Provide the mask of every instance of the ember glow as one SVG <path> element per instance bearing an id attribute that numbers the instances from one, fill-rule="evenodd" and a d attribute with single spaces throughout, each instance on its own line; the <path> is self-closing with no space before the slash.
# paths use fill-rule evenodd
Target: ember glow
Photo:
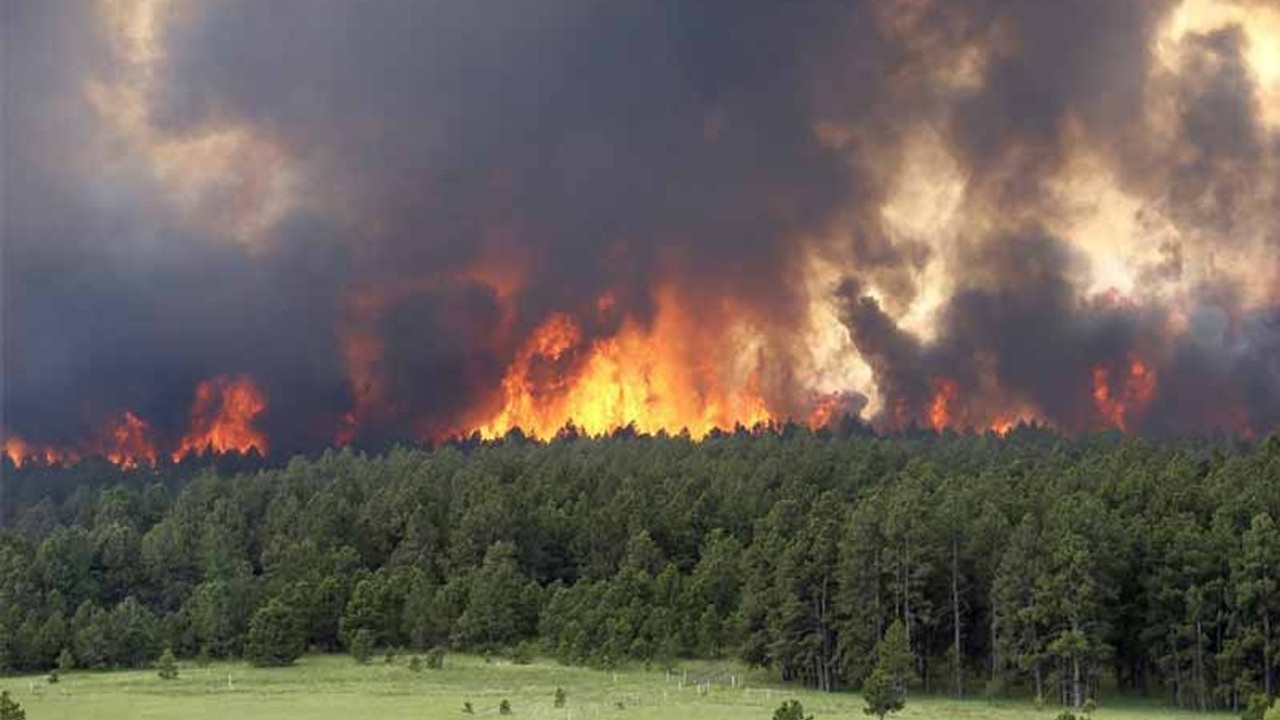
<path id="1" fill-rule="evenodd" d="M 1070 3 L 943 0 L 828 2 L 642 3 L 636 8 L 579 0 L 552 3 L 312 3 L 305 0 L 104 0 L 72 4 L 14 0 L 5 5 L 7 113 L 0 140 L 5 148 L 3 445 L 14 464 L 100 456 L 136 468 L 207 450 L 291 454 L 350 444 L 361 447 L 522 432 L 549 439 L 567 425 L 594 435 L 625 428 L 705 436 L 714 429 L 793 421 L 818 429 L 850 416 L 880 429 L 1008 433 L 1025 421 L 1072 433 L 1113 431 L 1167 437 L 1218 431 L 1259 438 L 1280 426 L 1280 10 L 1268 0 L 1113 0 L 1082 13 Z"/>

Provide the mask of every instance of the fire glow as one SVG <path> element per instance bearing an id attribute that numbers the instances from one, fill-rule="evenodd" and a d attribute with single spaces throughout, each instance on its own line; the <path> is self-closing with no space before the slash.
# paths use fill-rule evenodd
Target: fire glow
<path id="1" fill-rule="evenodd" d="M 264 455 L 268 448 L 267 437 L 254 427 L 255 420 L 266 408 L 265 397 L 248 375 L 231 378 L 221 376 L 199 383 L 191 413 L 191 428 L 172 455 L 176 462 L 189 453 L 199 454 L 209 449 L 218 454 L 233 451 L 245 453 L 255 449 Z"/>
<path id="2" fill-rule="evenodd" d="M 574 320 L 563 312 L 551 315 L 522 347 L 502 379 L 500 410 L 478 428 L 482 437 L 495 438 L 517 428 L 533 436 L 547 439 L 569 424 L 590 435 L 601 435 L 626 426 L 646 433 L 687 431 L 697 439 L 718 428 L 750 427 L 776 419 L 760 391 L 758 377 L 752 373 L 729 378 L 712 358 L 698 359 L 696 334 L 684 323 L 672 298 L 660 295 L 658 315 L 649 328 L 628 319 L 614 336 L 587 340 Z M 607 308 L 609 300 L 597 304 Z"/>
<path id="3" fill-rule="evenodd" d="M 1092 372 L 1093 396 L 1097 410 L 1108 426 L 1127 432 L 1137 418 L 1143 414 L 1155 395 L 1156 387 L 1156 374 L 1136 356 L 1131 355 L 1127 364 L 1118 368 L 1103 366 L 1095 367 Z"/>

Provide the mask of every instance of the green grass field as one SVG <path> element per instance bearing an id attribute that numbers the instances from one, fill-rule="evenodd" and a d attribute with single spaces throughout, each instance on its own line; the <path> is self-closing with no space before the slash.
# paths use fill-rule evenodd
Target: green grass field
<path id="1" fill-rule="evenodd" d="M 162 681 L 151 671 L 64 674 L 57 685 L 48 685 L 43 677 L 0 677 L 0 689 L 8 689 L 25 708 L 29 720 L 290 720 L 407 719 L 464 718 L 463 703 L 470 700 L 478 717 L 497 717 L 500 700 L 509 699 L 515 718 L 570 720 L 625 717 L 634 720 L 770 720 L 773 710 L 785 699 L 797 697 L 818 720 L 865 718 L 859 696 L 852 694 L 822 694 L 772 682 L 764 672 L 746 672 L 740 687 L 730 687 L 727 675 L 744 673 L 742 666 L 726 663 L 687 663 L 688 677 L 722 676 L 705 693 L 676 674 L 632 668 L 617 673 L 562 666 L 546 659 L 524 666 L 470 656 L 450 655 L 443 670 L 408 671 L 406 657 L 389 667 L 380 661 L 361 667 L 345 656 L 308 656 L 289 669 L 255 669 L 243 664 L 221 663 L 202 668 L 183 662 L 179 680 Z M 1054 710 L 1037 711 L 1027 702 L 992 703 L 915 697 L 897 717 L 906 720 L 1053 720 Z M 1094 717 L 1119 720 L 1153 720 L 1175 717 L 1205 717 L 1152 706 L 1104 705 Z M 566 709 L 553 708 L 553 693 L 560 686 L 569 694 Z"/>

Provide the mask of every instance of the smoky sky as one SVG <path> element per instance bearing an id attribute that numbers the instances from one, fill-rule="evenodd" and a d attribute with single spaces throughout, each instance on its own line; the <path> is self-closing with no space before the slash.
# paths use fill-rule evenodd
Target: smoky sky
<path id="1" fill-rule="evenodd" d="M 215 376 L 251 375 L 269 399 L 262 423 L 276 453 L 323 448 L 351 408 L 376 402 L 359 429 L 363 439 L 415 438 L 455 429 L 493 403 L 506 369 L 530 334 L 554 312 L 571 314 L 589 337 L 611 337 L 623 322 L 652 322 L 657 288 L 675 288 L 695 325 L 718 327 L 727 301 L 761 330 L 761 366 L 774 407 L 799 414 L 812 395 L 792 367 L 807 353 L 801 319 L 816 300 L 840 306 L 853 361 L 869 365 L 875 385 L 839 389 L 880 396 L 879 420 L 890 427 L 923 418 L 938 376 L 959 382 L 977 425 L 1009 405 L 1069 430 L 1096 426 L 1088 379 L 1093 366 L 1121 367 L 1137 354 L 1157 369 L 1160 390 L 1138 424 L 1148 432 L 1184 433 L 1237 422 L 1264 432 L 1280 421 L 1277 156 L 1280 134 L 1264 121 L 1266 96 L 1248 61 L 1249 37 L 1239 23 L 1184 34 L 1172 68 L 1155 56 L 1177 2 L 930 2 L 402 1 L 316 3 L 297 0 L 160 3 L 150 36 L 128 23 L 146 4 L 20 0 L 3 4 L 3 428 L 48 443 L 74 443 L 126 408 L 148 419 L 164 445 L 181 435 L 197 382 Z M 1164 221 L 1165 235 L 1132 239 L 1142 292 L 1110 302 L 1090 289 L 1094 261 L 1065 228 L 1073 211 L 1054 184 L 1085 151 L 1102 158 L 1116 188 Z M 883 212 L 920 127 L 937 135 L 963 180 L 956 230 L 944 241 L 897 232 Z M 926 338 L 903 325 L 905 311 L 933 291 L 926 267 L 945 262 L 948 283 Z M 1245 249 L 1253 253 L 1247 297 L 1234 271 L 1192 271 Z M 837 269 L 839 282 L 817 290 L 804 275 L 815 256 Z M 376 347 L 356 373 L 352 347 Z M 609 314 L 592 311 L 605 293 L 616 304 Z M 938 80 L 962 66 L 970 79 Z"/>

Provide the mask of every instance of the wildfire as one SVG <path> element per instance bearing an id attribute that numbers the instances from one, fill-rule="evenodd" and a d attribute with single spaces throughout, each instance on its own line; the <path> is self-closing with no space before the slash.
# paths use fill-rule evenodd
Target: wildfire
<path id="1" fill-rule="evenodd" d="M 600 435 L 629 425 L 642 432 L 688 430 L 693 437 L 703 437 L 713 429 L 755 425 L 775 418 L 762 395 L 757 373 L 726 374 L 713 352 L 699 343 L 700 333 L 686 321 L 670 295 L 658 295 L 658 314 L 648 328 L 628 319 L 615 335 L 589 340 L 570 316 L 560 313 L 551 315 L 530 337 L 507 370 L 501 385 L 501 407 L 478 429 L 483 437 L 496 438 L 515 428 L 536 437 L 550 437 L 569 423 L 589 434 Z"/>
<path id="2" fill-rule="evenodd" d="M 929 421 L 934 430 L 941 431 L 952 424 L 952 420 L 950 408 L 952 404 L 957 398 L 959 390 L 956 382 L 949 378 L 943 377 L 934 381 L 934 396 L 929 409 Z"/>
<path id="3" fill-rule="evenodd" d="M 189 453 L 200 453 L 209 448 L 218 453 L 234 451 L 245 453 L 252 449 L 265 454 L 268 447 L 266 436 L 254 427 L 255 420 L 266 408 L 266 398 L 249 377 L 244 375 L 234 378 L 221 376 L 199 383 L 191 413 L 191 427 L 171 456 L 176 462 Z"/>
<path id="4" fill-rule="evenodd" d="M 153 465 L 157 462 L 157 455 L 149 424 L 133 413 L 126 411 L 108 424 L 104 431 L 102 441 L 102 455 L 113 463 L 125 468 L 135 467 L 142 462 Z"/>
<path id="5" fill-rule="evenodd" d="M 79 459 L 79 454 L 71 450 L 45 445 L 35 445 L 16 435 L 8 435 L 3 442 L 3 452 L 16 467 L 21 467 L 24 463 L 33 462 L 49 465 L 73 463 Z"/>
<path id="6" fill-rule="evenodd" d="M 1154 396 L 1156 387 L 1156 374 L 1136 356 L 1131 354 L 1126 365 L 1116 369 L 1103 365 L 1096 366 L 1092 372 L 1094 402 L 1097 409 L 1109 426 L 1128 431 L 1132 422 L 1144 412 Z"/>

